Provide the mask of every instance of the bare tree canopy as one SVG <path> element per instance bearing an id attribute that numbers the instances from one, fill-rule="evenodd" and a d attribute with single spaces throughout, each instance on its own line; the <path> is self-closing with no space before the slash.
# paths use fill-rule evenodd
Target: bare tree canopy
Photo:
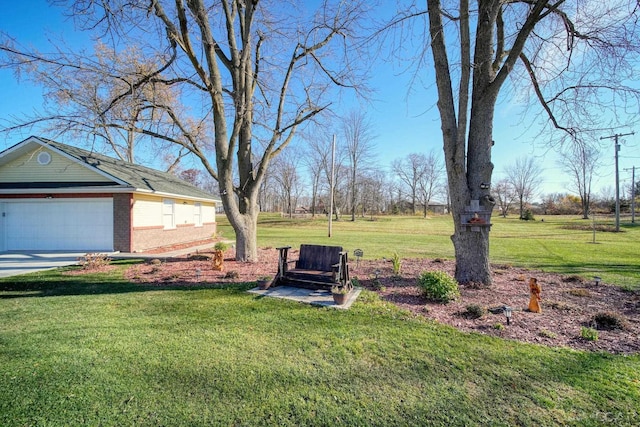
<path id="1" fill-rule="evenodd" d="M 364 113 L 360 111 L 352 111 L 342 119 L 341 126 L 343 141 L 343 147 L 349 170 L 349 184 L 351 215 L 351 220 L 355 221 L 358 202 L 358 187 L 359 179 L 368 168 L 372 166 L 372 162 L 375 157 L 375 137 L 373 133 L 373 125 Z"/>
<path id="2" fill-rule="evenodd" d="M 413 58 L 418 67 L 425 67 L 431 61 L 435 75 L 447 173 L 455 231 L 452 237 L 456 258 L 456 279 L 462 283 L 475 282 L 491 285 L 491 271 L 489 263 L 489 226 L 472 228 L 462 223 L 472 209 L 490 213 L 496 201 L 490 190 L 493 171 L 492 151 L 509 149 L 498 141 L 494 148 L 493 125 L 496 102 L 508 96 L 515 100 L 534 98 L 552 128 L 560 131 L 549 135 L 549 141 L 572 143 L 582 133 L 625 125 L 623 113 L 637 115 L 640 93 L 636 85 L 640 47 L 637 33 L 640 4 L 635 0 L 600 1 L 532 0 L 504 0 L 460 1 L 427 0 L 427 11 L 418 3 L 408 4 L 388 27 L 399 28 L 402 42 L 410 43 L 409 37 L 421 37 L 415 26 L 424 25 L 428 30 L 431 59 L 423 49 Z"/>
<path id="3" fill-rule="evenodd" d="M 514 192 L 515 196 L 519 202 L 519 218 L 524 220 L 524 210 L 525 204 L 531 200 L 539 189 L 542 179 L 542 170 L 532 157 L 523 157 L 515 159 L 517 160 L 506 168 L 507 180 Z"/>
<path id="4" fill-rule="evenodd" d="M 144 66 L 131 76 L 129 65 L 114 61 L 109 64 L 108 79 L 126 81 L 103 100 L 102 115 L 120 108 L 147 85 L 166 88 L 176 96 L 162 100 L 162 114 L 169 119 L 172 133 L 161 132 L 153 122 L 128 123 L 128 130 L 176 144 L 198 158 L 208 173 L 218 181 L 226 214 L 236 233 L 236 256 L 238 260 L 252 261 L 257 258 L 256 232 L 258 209 L 258 190 L 271 160 L 289 144 L 300 126 L 331 105 L 332 87 L 355 88 L 362 86 L 363 76 L 352 62 L 363 58 L 350 50 L 357 35 L 359 22 L 366 18 L 366 2 L 322 1 L 316 11 L 309 11 L 305 4 L 258 1 L 156 0 L 76 0 L 68 12 L 80 25 L 111 45 L 114 50 L 134 49 Z M 59 69 L 78 69 L 77 64 L 66 60 L 64 55 L 44 55 L 18 48 L 10 40 L 2 43 L 2 48 L 15 66 L 37 66 L 54 62 Z M 96 61 L 88 56 L 79 66 Z M 145 109 L 148 100 L 143 96 Z"/>
<path id="5" fill-rule="evenodd" d="M 580 198 L 583 219 L 589 219 L 592 183 L 600 159 L 600 155 L 597 145 L 585 142 L 577 141 L 576 144 L 568 146 L 561 151 L 559 163 L 565 171 L 569 174 L 571 181 L 571 190 L 577 193 Z"/>
<path id="6" fill-rule="evenodd" d="M 420 188 L 420 182 L 426 173 L 426 169 L 427 159 L 426 155 L 418 153 L 412 153 L 403 158 L 394 159 L 391 163 L 391 168 L 396 177 L 400 180 L 401 185 L 407 189 L 411 197 L 411 202 L 412 214 L 416 215 L 416 208 L 418 197 L 418 192 Z"/>

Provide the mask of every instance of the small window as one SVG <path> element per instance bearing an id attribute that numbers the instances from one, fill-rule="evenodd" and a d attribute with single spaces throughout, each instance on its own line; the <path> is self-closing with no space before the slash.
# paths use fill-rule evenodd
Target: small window
<path id="1" fill-rule="evenodd" d="M 194 205 L 194 223 L 196 227 L 200 227 L 203 225 L 202 220 L 202 207 L 201 203 L 197 202 Z"/>
<path id="2" fill-rule="evenodd" d="M 40 165 L 48 165 L 51 161 L 51 157 L 50 153 L 46 152 L 47 151 L 43 151 L 39 153 L 37 157 L 37 160 Z"/>
<path id="3" fill-rule="evenodd" d="M 175 215 L 175 205 L 174 200 L 170 199 L 163 199 L 163 224 L 165 229 L 172 229 L 176 228 Z"/>

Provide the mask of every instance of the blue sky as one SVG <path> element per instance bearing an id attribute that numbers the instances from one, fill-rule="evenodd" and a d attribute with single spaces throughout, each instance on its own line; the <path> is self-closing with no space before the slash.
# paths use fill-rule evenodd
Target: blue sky
<path id="1" fill-rule="evenodd" d="M 415 84 L 409 92 L 411 74 L 401 72 L 406 65 L 381 62 L 375 66 L 371 85 L 375 90 L 373 103 L 366 106 L 368 115 L 375 126 L 373 133 L 378 136 L 376 142 L 379 162 L 386 167 L 392 160 L 414 152 L 426 153 L 433 150 L 441 156 L 442 144 L 438 114 L 435 104 L 436 99 L 430 69 L 426 70 L 421 77 L 427 88 Z M 533 144 L 534 131 L 522 131 L 523 123 L 527 123 L 520 114 L 521 107 L 504 99 L 497 106 L 494 127 L 494 138 L 496 145 L 493 152 L 494 172 L 494 183 L 504 175 L 504 169 L 520 156 L 534 156 L 543 168 L 545 177 L 541 193 L 568 192 L 569 179 L 557 167 L 555 154 L 541 145 Z M 74 31 L 73 23 L 64 17 L 60 8 L 51 6 L 44 0 L 28 0 L 19 2 L 3 2 L 0 18 L 0 31 L 10 34 L 24 45 L 33 45 L 46 51 L 49 36 L 58 41 L 61 35 L 68 44 L 79 46 L 92 47 L 88 34 Z M 0 99 L 0 119 L 15 115 L 30 114 L 42 106 L 42 91 L 27 82 L 17 82 L 12 72 L 7 70 L 0 70 L 0 85 L 2 92 Z M 620 169 L 621 187 L 631 182 L 631 171 L 623 171 L 635 165 L 640 166 L 639 135 L 624 138 L 620 156 Z M 603 152 L 600 176 L 594 186 L 597 192 L 602 187 L 614 187 L 614 160 L 613 141 Z M 29 135 L 13 133 L 8 137 L 0 134 L 0 150 L 15 144 Z"/>

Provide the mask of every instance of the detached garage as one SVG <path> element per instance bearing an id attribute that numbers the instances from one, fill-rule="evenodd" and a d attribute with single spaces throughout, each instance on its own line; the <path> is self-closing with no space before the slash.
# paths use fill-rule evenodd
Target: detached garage
<path id="1" fill-rule="evenodd" d="M 209 194 L 170 174 L 136 165 L 42 138 L 32 137 L 0 153 L 0 250 L 55 250 L 136 252 L 167 246 L 210 239 L 216 234 L 215 208 L 218 201 Z"/>

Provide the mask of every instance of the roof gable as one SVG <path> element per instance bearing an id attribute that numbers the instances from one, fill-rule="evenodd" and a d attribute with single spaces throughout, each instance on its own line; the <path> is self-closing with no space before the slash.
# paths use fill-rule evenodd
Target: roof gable
<path id="1" fill-rule="evenodd" d="M 0 183 L 6 184 L 13 183 L 23 183 L 27 181 L 33 183 L 46 183 L 50 185 L 57 183 L 85 183 L 89 182 L 104 185 L 115 184 L 113 180 L 88 168 L 74 160 L 62 155 L 55 150 L 36 144 L 29 144 L 9 159 L 4 160 L 0 168 Z"/>
<path id="2" fill-rule="evenodd" d="M 130 188 L 134 191 L 180 196 L 199 199 L 216 200 L 214 196 L 171 174 L 146 167 L 126 162 L 86 150 L 39 137 L 31 137 L 0 153 L 0 171 L 10 169 L 10 165 L 29 153 L 33 154 L 38 145 L 52 152 L 52 161 L 55 156 L 62 163 L 66 160 L 69 168 L 77 168 L 84 171 L 84 176 L 92 182 L 100 181 Z M 2 172 L 0 172 L 0 182 L 13 182 L 2 179 Z M 87 180 L 77 179 L 78 183 L 86 183 Z"/>

